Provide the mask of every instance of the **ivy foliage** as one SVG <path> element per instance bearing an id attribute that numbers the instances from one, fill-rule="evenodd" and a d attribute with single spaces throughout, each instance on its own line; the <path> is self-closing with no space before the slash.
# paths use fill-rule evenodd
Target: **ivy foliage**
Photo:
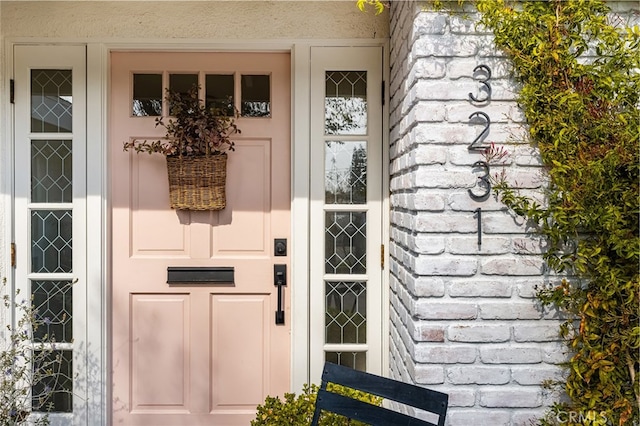
<path id="1" fill-rule="evenodd" d="M 517 99 L 525 114 L 531 143 L 538 148 L 550 179 L 543 204 L 523 195 L 502 182 L 496 186 L 496 193 L 507 206 L 528 219 L 546 239 L 545 260 L 552 269 L 565 277 L 559 284 L 539 289 L 538 296 L 544 305 L 555 306 L 566 314 L 567 320 L 560 328 L 572 354 L 564 387 L 570 401 L 553 406 L 555 411 L 583 413 L 577 424 L 599 424 L 595 419 L 604 419 L 611 425 L 640 424 L 639 370 L 640 365 L 639 282 L 640 231 L 639 220 L 640 28 L 627 25 L 613 15 L 603 0 L 563 0 L 529 1 L 511 4 L 503 0 L 476 0 L 475 5 L 481 15 L 479 22 L 494 33 L 496 46 L 505 52 L 512 64 L 516 79 L 521 86 Z M 542 424 L 552 424 L 551 420 L 542 420 Z"/>

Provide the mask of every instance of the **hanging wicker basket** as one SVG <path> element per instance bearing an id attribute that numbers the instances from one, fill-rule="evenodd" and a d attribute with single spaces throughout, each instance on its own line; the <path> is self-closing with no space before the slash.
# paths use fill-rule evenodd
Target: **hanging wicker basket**
<path id="1" fill-rule="evenodd" d="M 184 156 L 166 157 L 167 163 L 171 208 L 178 210 L 223 210 L 226 205 L 226 196 L 225 191 L 227 154 L 222 154 L 199 156 Z"/>

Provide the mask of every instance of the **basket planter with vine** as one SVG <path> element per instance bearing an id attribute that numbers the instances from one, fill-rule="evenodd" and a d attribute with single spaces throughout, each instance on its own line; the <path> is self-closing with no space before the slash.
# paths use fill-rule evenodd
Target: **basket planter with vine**
<path id="1" fill-rule="evenodd" d="M 234 142 L 230 139 L 231 135 L 240 132 L 235 123 L 235 116 L 229 116 L 226 109 L 214 108 L 207 108 L 198 97 L 199 86 L 195 86 L 186 93 L 173 92 L 167 89 L 166 101 L 170 108 L 172 118 L 167 121 L 162 117 L 156 118 L 156 126 L 163 126 L 167 130 L 165 139 L 156 141 L 134 140 L 124 143 L 124 150 L 133 150 L 138 153 L 159 153 L 165 155 L 167 163 L 170 207 L 177 210 L 220 210 L 226 208 L 226 174 L 227 152 L 234 150 Z"/>

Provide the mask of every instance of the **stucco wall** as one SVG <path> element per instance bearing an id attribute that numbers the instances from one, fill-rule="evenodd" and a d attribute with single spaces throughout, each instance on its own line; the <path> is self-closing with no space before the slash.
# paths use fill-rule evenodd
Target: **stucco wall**
<path id="1" fill-rule="evenodd" d="M 60 2 L 54 1 L 0 1 L 1 12 L 0 31 L 4 37 L 57 37 L 61 38 L 160 39 L 168 37 L 178 39 L 212 39 L 218 41 L 239 39 L 243 40 L 330 38 L 379 38 L 388 36 L 388 15 L 376 16 L 372 13 L 360 13 L 352 0 L 328 1 L 143 1 L 138 2 L 120 1 L 85 1 Z"/>

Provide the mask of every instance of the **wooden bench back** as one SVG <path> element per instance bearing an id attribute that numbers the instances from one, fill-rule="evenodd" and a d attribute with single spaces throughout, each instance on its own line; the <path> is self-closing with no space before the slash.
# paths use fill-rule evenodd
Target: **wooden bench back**
<path id="1" fill-rule="evenodd" d="M 323 370 L 321 387 L 318 393 L 314 415 L 311 425 L 317 426 L 321 411 L 333 412 L 355 420 L 361 421 L 373 426 L 411 425 L 422 426 L 444 426 L 448 402 L 448 395 L 443 393 L 379 376 L 326 362 Z M 436 414 L 439 422 L 434 423 L 378 406 L 327 390 L 327 383 L 333 383 L 379 396 L 387 400 L 393 401 Z"/>

